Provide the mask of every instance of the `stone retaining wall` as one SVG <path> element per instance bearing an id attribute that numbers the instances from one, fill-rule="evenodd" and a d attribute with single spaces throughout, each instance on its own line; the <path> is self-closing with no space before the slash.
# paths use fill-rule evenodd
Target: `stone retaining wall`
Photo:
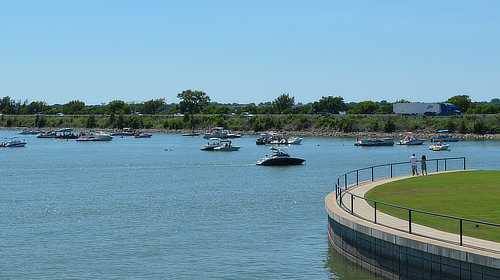
<path id="1" fill-rule="evenodd" d="M 328 236 L 330 245 L 345 258 L 373 273 L 386 279 L 469 279 L 496 280 L 500 279 L 500 254 L 493 254 L 432 240 L 426 241 L 420 237 L 379 226 L 365 221 L 348 214 L 344 210 L 340 209 L 334 201 L 335 194 L 331 193 L 327 196 L 325 201 L 328 214 Z"/>

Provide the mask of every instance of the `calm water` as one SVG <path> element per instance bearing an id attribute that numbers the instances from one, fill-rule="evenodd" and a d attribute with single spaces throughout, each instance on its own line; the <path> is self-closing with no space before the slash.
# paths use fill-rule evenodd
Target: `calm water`
<path id="1" fill-rule="evenodd" d="M 29 143 L 23 148 L 0 148 L 0 279 L 276 279 L 375 279 L 347 264 L 329 249 L 327 238 L 327 217 L 324 207 L 324 198 L 331 190 L 337 177 L 347 171 L 376 164 L 407 161 L 411 153 L 426 154 L 428 158 L 467 156 L 467 168 L 498 169 L 500 145 L 499 141 L 464 141 L 451 144 L 451 152 L 432 152 L 427 150 L 428 143 L 420 147 L 355 147 L 353 138 L 305 138 L 302 145 L 288 148 L 289 154 L 307 159 L 305 165 L 292 167 L 266 167 L 254 165 L 257 160 L 270 152 L 267 147 L 255 145 L 256 136 L 247 135 L 232 142 L 243 148 L 236 152 L 202 152 L 199 147 L 207 141 L 199 137 L 185 137 L 175 134 L 155 134 L 151 139 L 115 138 L 111 142 L 85 143 L 69 140 L 38 139 L 34 136 L 21 136 Z M 0 131 L 0 138 L 13 135 L 14 131 Z"/>

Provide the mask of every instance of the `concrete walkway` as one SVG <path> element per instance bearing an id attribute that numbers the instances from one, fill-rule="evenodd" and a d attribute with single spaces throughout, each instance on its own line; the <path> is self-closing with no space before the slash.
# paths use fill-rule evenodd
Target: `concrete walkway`
<path id="1" fill-rule="evenodd" d="M 428 227 L 412 223 L 412 235 L 419 239 L 423 238 L 427 238 L 428 240 L 441 241 L 456 245 L 460 243 L 460 235 L 441 231 Z M 480 239 L 466 236 L 463 236 L 463 246 L 459 246 L 464 249 L 469 248 L 479 249 L 483 250 L 492 256 L 498 258 L 500 257 L 500 243 Z M 410 175 L 405 175 L 396 177 L 380 179 L 373 181 L 364 182 L 357 185 L 352 185 L 348 187 L 348 191 L 360 196 L 364 197 L 369 190 L 379 185 L 394 181 L 413 177 Z M 396 230 L 400 230 L 408 233 L 409 226 L 409 222 L 383 213 L 377 210 L 377 225 L 372 223 L 372 226 L 378 227 L 384 225 Z M 364 199 L 354 198 L 353 207 L 354 205 L 354 214 L 360 218 L 373 222 L 375 215 L 374 208 L 369 205 Z M 345 194 L 342 199 L 345 206 L 344 210 L 351 212 L 351 195 Z M 459 222 L 457 219 L 457 228 L 459 228 Z M 459 172 L 457 171 L 445 171 L 448 172 Z M 436 173 L 429 173 L 429 176 Z"/>

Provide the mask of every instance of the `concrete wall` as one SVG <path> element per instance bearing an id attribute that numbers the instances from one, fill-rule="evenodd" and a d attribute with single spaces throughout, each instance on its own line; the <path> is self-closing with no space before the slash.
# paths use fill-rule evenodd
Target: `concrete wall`
<path id="1" fill-rule="evenodd" d="M 413 237 L 409 234 L 388 229 L 381 228 L 377 225 L 366 222 L 344 212 L 333 203 L 334 193 L 327 196 L 326 205 L 328 216 L 328 232 L 330 245 L 345 258 L 373 273 L 386 279 L 476 279 L 487 280 L 500 279 L 500 259 L 494 254 L 472 250 L 450 244 L 449 246 L 445 243 L 432 241 L 426 242 Z"/>

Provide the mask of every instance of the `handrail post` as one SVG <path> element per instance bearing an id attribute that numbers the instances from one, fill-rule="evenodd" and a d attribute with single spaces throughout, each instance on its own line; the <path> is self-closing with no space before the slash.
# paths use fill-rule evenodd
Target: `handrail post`
<path id="1" fill-rule="evenodd" d="M 356 185 L 359 185 L 359 170 L 356 170 Z"/>
<path id="2" fill-rule="evenodd" d="M 340 206 L 342 209 L 342 188 L 339 188 L 339 194 Z"/>
<path id="3" fill-rule="evenodd" d="M 374 181 L 374 168 L 372 165 L 371 169 L 372 173 L 372 181 Z"/>
<path id="4" fill-rule="evenodd" d="M 464 245 L 463 244 L 463 221 L 464 220 L 460 219 L 460 246 Z"/>
<path id="5" fill-rule="evenodd" d="M 436 172 L 439 172 L 439 159 L 437 159 L 436 162 Z"/>
<path id="6" fill-rule="evenodd" d="M 412 216 L 411 215 L 411 211 L 409 208 L 409 233 L 411 234 L 412 233 L 411 220 Z"/>
<path id="7" fill-rule="evenodd" d="M 354 197 L 352 193 L 351 194 L 351 214 L 354 214 L 353 207 L 354 201 Z"/>
<path id="8" fill-rule="evenodd" d="M 445 172 L 447 169 L 447 161 L 446 157 L 444 161 L 445 165 Z"/>
<path id="9" fill-rule="evenodd" d="M 463 157 L 463 162 L 464 170 L 466 170 L 466 159 L 467 158 Z"/>
<path id="10" fill-rule="evenodd" d="M 347 186 L 348 186 L 347 181 L 347 174 L 348 173 L 344 174 L 345 184 L 345 188 L 348 189 Z"/>
<path id="11" fill-rule="evenodd" d="M 375 200 L 374 205 L 374 223 L 377 224 L 377 203 Z"/>
<path id="12" fill-rule="evenodd" d="M 392 162 L 390 166 L 391 168 L 390 167 L 391 174 L 390 172 L 391 176 L 390 176 L 392 179 L 393 175 L 393 165 Z"/>

